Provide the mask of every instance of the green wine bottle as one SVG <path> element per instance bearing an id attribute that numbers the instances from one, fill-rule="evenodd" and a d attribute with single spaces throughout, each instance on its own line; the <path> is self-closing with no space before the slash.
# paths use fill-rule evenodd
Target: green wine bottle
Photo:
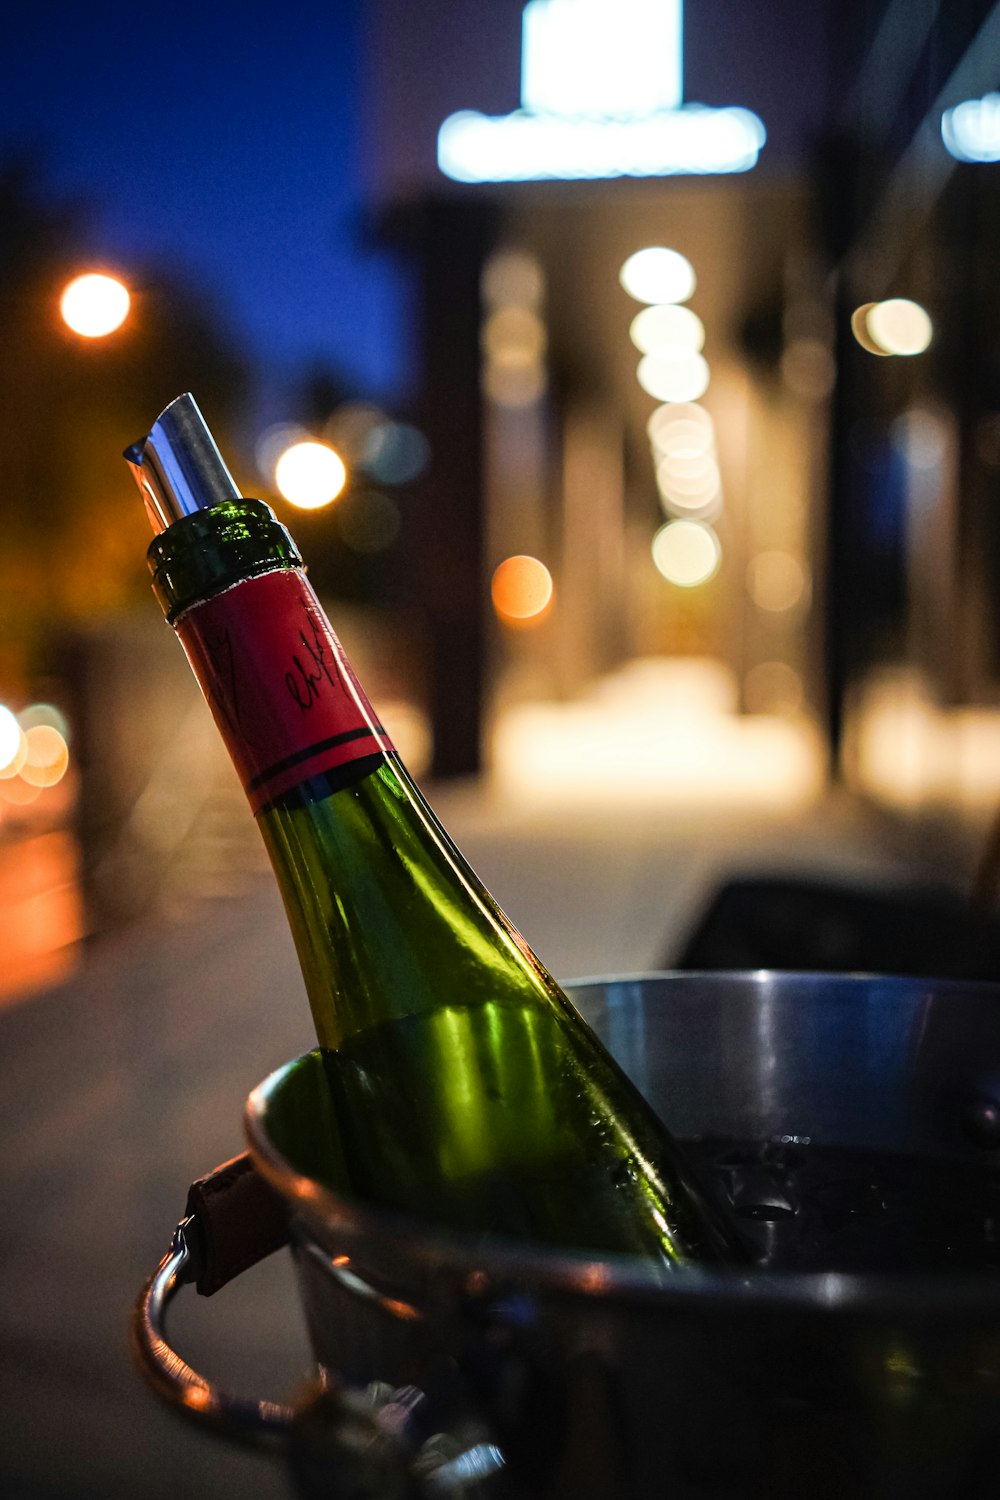
<path id="1" fill-rule="evenodd" d="M 306 577 L 292 539 L 263 502 L 241 498 L 190 394 L 167 407 L 147 437 L 126 451 L 157 533 L 148 554 L 156 596 L 182 643 L 242 780 L 264 838 L 291 925 L 328 1077 L 339 1139 L 329 1152 L 331 1186 L 466 1231 L 653 1258 L 664 1266 L 742 1261 L 737 1241 L 691 1177 L 676 1144 L 473 873 L 411 781 L 369 704 Z"/>

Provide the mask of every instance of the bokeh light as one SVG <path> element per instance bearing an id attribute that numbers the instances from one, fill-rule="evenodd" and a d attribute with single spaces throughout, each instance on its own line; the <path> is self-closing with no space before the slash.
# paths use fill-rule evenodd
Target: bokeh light
<path id="1" fill-rule="evenodd" d="M 68 767 L 69 754 L 66 741 L 57 728 L 47 724 L 36 724 L 25 730 L 27 753 L 20 771 L 21 779 L 30 785 L 42 788 L 53 786 L 62 779 Z"/>
<path id="2" fill-rule="evenodd" d="M 694 461 L 712 456 L 714 449 L 714 433 L 711 428 L 688 422 L 677 422 L 661 429 L 652 438 L 653 451 L 661 460 L 669 459 L 679 461 Z"/>
<path id="3" fill-rule="evenodd" d="M 282 496 L 291 504 L 302 509 L 317 509 L 331 503 L 342 491 L 346 482 L 346 468 L 338 453 L 327 444 L 313 440 L 294 443 L 282 453 L 275 466 L 275 483 Z"/>
<path id="4" fill-rule="evenodd" d="M 334 448 L 349 468 L 361 465 L 365 454 L 376 433 L 387 425 L 391 425 L 391 420 L 382 409 L 371 403 L 359 401 L 350 401 L 340 404 L 331 414 L 323 427 L 322 438 Z M 310 434 L 300 433 L 299 438 L 306 438 Z"/>
<path id="5" fill-rule="evenodd" d="M 695 402 L 708 389 L 710 374 L 708 363 L 700 353 L 682 350 L 658 351 L 642 356 L 636 376 L 642 389 L 661 402 Z"/>
<path id="6" fill-rule="evenodd" d="M 721 489 L 721 479 L 717 463 L 710 454 L 691 459 L 667 457 L 661 460 L 656 469 L 657 487 L 664 502 L 672 507 L 686 511 L 701 511 L 713 505 L 719 497 Z"/>
<path id="7" fill-rule="evenodd" d="M 492 359 L 485 364 L 482 376 L 483 389 L 488 399 L 496 405 L 510 409 L 526 408 L 535 404 L 545 393 L 547 386 L 547 374 L 544 366 L 539 362 L 520 364 Z"/>
<path id="8" fill-rule="evenodd" d="M 42 787 L 28 783 L 19 774 L 10 778 L 0 779 L 0 802 L 14 808 L 29 806 L 38 800 L 42 793 Z"/>
<path id="9" fill-rule="evenodd" d="M 654 448 L 663 456 L 670 454 L 680 457 L 695 458 L 713 451 L 715 438 L 712 418 L 704 408 L 693 403 L 677 402 L 663 405 L 654 410 L 647 422 L 647 431 Z"/>
<path id="10" fill-rule="evenodd" d="M 675 450 L 670 450 L 660 458 L 657 468 L 658 475 L 664 479 L 674 481 L 681 493 L 695 493 L 704 488 L 707 482 L 718 482 L 718 466 L 713 455 L 708 453 L 691 456 L 677 454 Z"/>
<path id="11" fill-rule="evenodd" d="M 674 347 L 695 352 L 701 352 L 705 341 L 705 328 L 700 318 L 689 308 L 672 304 L 660 304 L 644 308 L 634 317 L 629 329 L 631 340 L 642 353 L 650 353 L 661 348 Z"/>
<path id="12" fill-rule="evenodd" d="M 930 344 L 933 336 L 933 326 L 930 316 L 921 305 L 909 299 L 897 298 L 876 303 L 869 311 L 866 319 L 868 330 L 872 338 L 888 355 L 913 356 L 924 352 Z"/>
<path id="13" fill-rule="evenodd" d="M 522 625 L 538 623 L 547 611 L 553 597 L 553 580 L 547 567 L 538 559 L 529 555 L 519 554 L 508 558 L 498 566 L 493 575 L 491 585 L 491 597 L 498 616 L 508 624 Z"/>
<path id="14" fill-rule="evenodd" d="M 484 351 L 492 358 L 510 358 L 519 356 L 521 361 L 528 362 L 539 359 L 544 355 L 547 338 L 545 326 L 538 314 L 528 307 L 512 305 L 499 308 L 488 317 L 481 332 Z"/>
<path id="15" fill-rule="evenodd" d="M 17 745 L 13 754 L 10 759 L 0 766 L 0 779 L 10 779 L 19 775 L 27 756 L 27 741 L 23 729 L 19 727 L 19 736 Z"/>
<path id="16" fill-rule="evenodd" d="M 529 409 L 542 399 L 548 384 L 546 366 L 547 331 L 541 309 L 546 287 L 540 263 L 528 253 L 509 247 L 492 255 L 484 268 L 482 283 L 483 300 L 488 310 L 481 332 L 483 360 L 481 376 L 484 395 L 493 405 L 510 410 Z"/>
<path id="17" fill-rule="evenodd" d="M 758 554 L 749 561 L 747 572 L 748 589 L 754 602 L 763 611 L 779 613 L 792 609 L 804 600 L 807 590 L 807 580 L 805 570 L 797 558 L 790 553 L 779 549 L 768 549 Z"/>
<path id="18" fill-rule="evenodd" d="M 715 532 L 706 524 L 692 520 L 678 520 L 668 522 L 658 530 L 653 539 L 652 552 L 654 562 L 658 570 L 667 581 L 681 587 L 695 587 L 709 581 L 717 571 L 721 561 L 721 546 Z"/>
<path id="19" fill-rule="evenodd" d="M 121 326 L 128 314 L 130 303 L 130 294 L 122 281 L 102 273 L 88 273 L 77 277 L 65 287 L 60 300 L 60 311 L 64 321 L 73 331 L 86 338 L 99 338 L 109 334 Z"/>
<path id="20" fill-rule="evenodd" d="M 530 308 L 539 305 L 544 293 L 544 277 L 540 262 L 528 253 L 514 248 L 504 248 L 491 255 L 484 268 L 482 280 L 483 300 L 492 307 L 501 307 L 513 304 Z"/>
<path id="21" fill-rule="evenodd" d="M 909 299 L 896 298 L 862 304 L 853 313 L 851 321 L 852 330 L 857 340 L 868 352 L 882 356 L 914 356 L 923 353 L 931 343 L 933 336 L 933 324 L 929 315 L 921 305 Z"/>
<path id="22" fill-rule="evenodd" d="M 13 762 L 19 751 L 23 737 L 21 726 L 12 711 L 5 706 L 0 706 L 0 768 L 5 768 Z"/>
<path id="23" fill-rule="evenodd" d="M 887 351 L 877 344 L 872 337 L 868 328 L 868 315 L 876 304 L 871 301 L 858 306 L 854 311 L 851 317 L 851 325 L 852 331 L 858 343 L 868 352 L 881 357 L 886 357 Z"/>
<path id="24" fill-rule="evenodd" d="M 53 703 L 39 702 L 30 705 L 18 713 L 17 718 L 22 729 L 26 730 L 36 725 L 49 725 L 57 729 L 68 743 L 70 736 L 68 722 L 64 713 Z"/>
<path id="25" fill-rule="evenodd" d="M 25 805 L 35 799 L 39 789 L 57 784 L 66 772 L 69 760 L 68 743 L 69 733 L 65 715 L 55 705 L 48 703 L 33 703 L 15 716 L 9 708 L 0 705 L 0 799 L 14 805 Z M 36 789 L 27 794 L 23 790 L 27 786 Z"/>
<path id="26" fill-rule="evenodd" d="M 424 434 L 416 427 L 408 423 L 384 420 L 370 429 L 358 462 L 358 467 L 378 483 L 394 485 L 407 483 L 417 478 L 426 467 L 430 456 L 430 446 Z"/>
<path id="27" fill-rule="evenodd" d="M 895 418 L 890 427 L 892 442 L 910 469 L 931 474 L 938 472 L 946 461 L 949 450 L 949 430 L 941 415 L 925 407 L 912 407 Z M 981 456 L 988 461 L 988 457 L 977 443 Z"/>
<path id="28" fill-rule="evenodd" d="M 991 92 L 978 99 L 968 99 L 943 112 L 941 123 L 941 135 L 948 152 L 959 161 L 983 163 L 1000 161 L 1000 94 Z"/>
<path id="29" fill-rule="evenodd" d="M 489 315 L 482 328 L 481 341 L 484 358 L 482 376 L 484 390 L 488 398 L 497 405 L 510 408 L 527 407 L 539 400 L 548 385 L 545 364 L 547 333 L 544 321 L 533 307 L 523 303 L 505 302 Z"/>
<path id="30" fill-rule="evenodd" d="M 695 290 L 696 280 L 693 268 L 688 260 L 677 251 L 663 247 L 646 247 L 631 255 L 624 263 L 619 274 L 621 284 L 628 294 L 639 301 L 651 304 L 679 303 L 687 301 Z"/>

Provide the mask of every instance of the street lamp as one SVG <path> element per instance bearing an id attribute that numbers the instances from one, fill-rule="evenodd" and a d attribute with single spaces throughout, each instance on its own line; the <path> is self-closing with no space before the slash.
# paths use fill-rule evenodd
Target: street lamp
<path id="1" fill-rule="evenodd" d="M 120 327 L 129 312 L 130 295 L 125 285 L 117 278 L 101 273 L 86 273 L 75 278 L 64 288 L 60 301 L 60 312 L 67 326 L 81 336 L 88 338 L 102 338 Z"/>
<path id="2" fill-rule="evenodd" d="M 343 491 L 347 478 L 346 468 L 339 454 L 328 444 L 316 441 L 299 441 L 286 448 L 277 461 L 275 468 L 275 482 L 279 491 L 288 502 L 302 509 L 318 509 L 330 503 Z"/>

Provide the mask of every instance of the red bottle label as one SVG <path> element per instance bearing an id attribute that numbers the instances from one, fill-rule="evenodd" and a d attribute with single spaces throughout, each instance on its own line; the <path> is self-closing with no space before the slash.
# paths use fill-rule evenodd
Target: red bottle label
<path id="1" fill-rule="evenodd" d="M 393 745 L 377 720 L 303 571 L 283 569 L 246 580 L 184 613 L 175 627 L 238 771 L 255 813 L 276 797 L 308 779 L 372 754 L 392 751 Z"/>

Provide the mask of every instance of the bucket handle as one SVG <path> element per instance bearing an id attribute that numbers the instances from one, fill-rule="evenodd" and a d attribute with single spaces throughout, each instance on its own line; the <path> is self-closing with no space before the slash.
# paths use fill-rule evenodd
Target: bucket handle
<path id="1" fill-rule="evenodd" d="M 191 1184 L 185 1216 L 174 1231 L 170 1248 L 142 1290 L 133 1313 L 132 1344 L 139 1366 L 157 1394 L 173 1407 L 205 1423 L 223 1428 L 229 1436 L 266 1444 L 286 1436 L 293 1419 L 292 1408 L 276 1402 L 239 1397 L 223 1391 L 193 1369 L 172 1347 L 166 1333 L 166 1312 L 183 1285 L 195 1283 L 200 1294 L 210 1295 L 243 1270 L 288 1242 L 287 1217 L 282 1201 L 255 1171 L 247 1152 Z"/>
<path id="2" fill-rule="evenodd" d="M 210 1295 L 239 1273 L 289 1241 L 285 1203 L 256 1171 L 246 1152 L 191 1185 L 185 1216 L 175 1229 L 170 1248 L 140 1293 L 132 1317 L 132 1343 L 138 1365 L 155 1392 L 176 1410 L 233 1438 L 285 1456 L 301 1497 L 328 1497 L 333 1466 L 339 1474 L 337 1494 L 361 1497 L 421 1497 L 493 1493 L 492 1476 L 504 1466 L 504 1457 L 492 1443 L 480 1442 L 465 1450 L 441 1434 L 432 1437 L 415 1454 L 408 1442 L 407 1423 L 426 1398 L 416 1387 L 393 1388 L 376 1382 L 366 1393 L 354 1393 L 324 1371 L 307 1387 L 294 1407 L 266 1400 L 248 1399 L 225 1392 L 194 1370 L 170 1344 L 165 1328 L 168 1308 L 183 1286 L 194 1283 L 199 1294 Z"/>

